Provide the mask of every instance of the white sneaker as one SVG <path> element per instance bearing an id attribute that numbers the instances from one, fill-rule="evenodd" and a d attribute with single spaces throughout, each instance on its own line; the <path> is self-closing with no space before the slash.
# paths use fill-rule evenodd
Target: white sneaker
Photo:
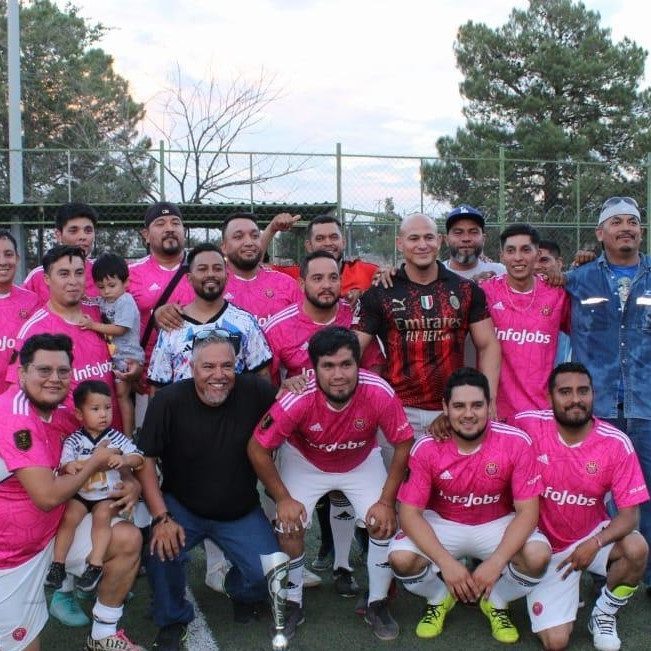
<path id="1" fill-rule="evenodd" d="M 305 567 L 303 569 L 303 586 L 306 588 L 316 587 L 320 585 L 322 581 L 321 577 L 314 573 L 310 571 Z"/>
<path id="2" fill-rule="evenodd" d="M 593 636 L 593 645 L 599 651 L 619 651 L 621 645 L 621 641 L 617 635 L 616 624 L 616 616 L 607 614 L 595 607 L 588 622 L 588 630 Z"/>
<path id="3" fill-rule="evenodd" d="M 224 585 L 226 576 L 232 565 L 228 560 L 223 560 L 225 561 L 216 564 L 207 569 L 205 577 L 205 584 L 216 592 L 225 593 Z"/>

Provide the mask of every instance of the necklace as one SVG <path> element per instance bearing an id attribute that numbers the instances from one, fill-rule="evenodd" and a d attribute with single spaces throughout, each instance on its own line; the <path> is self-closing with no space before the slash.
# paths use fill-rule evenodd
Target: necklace
<path id="1" fill-rule="evenodd" d="M 514 311 L 524 313 L 529 312 L 533 305 L 536 297 L 537 287 L 537 281 L 535 277 L 534 278 L 533 286 L 531 292 L 531 298 L 527 306 L 521 307 L 517 306 L 514 302 L 511 295 L 513 293 L 523 295 L 529 292 L 518 292 L 509 285 L 505 275 L 504 279 L 507 289 L 506 295 L 509 303 Z"/>

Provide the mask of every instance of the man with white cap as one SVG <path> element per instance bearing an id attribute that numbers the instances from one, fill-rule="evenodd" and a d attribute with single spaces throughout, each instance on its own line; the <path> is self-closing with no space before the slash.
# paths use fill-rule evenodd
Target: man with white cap
<path id="1" fill-rule="evenodd" d="M 628 434 L 638 455 L 647 486 L 651 486 L 651 394 L 648 390 L 648 365 L 651 360 L 651 259 L 640 251 L 643 230 L 638 203 L 630 197 L 612 197 L 604 201 L 596 230 L 597 239 L 602 243 L 603 252 L 599 257 L 567 274 L 565 288 L 571 297 L 571 340 L 573 361 L 584 363 L 592 375 L 595 388 L 594 415 L 607 421 Z M 651 542 L 651 506 L 648 502 L 641 506 L 640 530 L 647 542 Z M 647 564 L 643 579 L 647 586 L 651 585 L 651 565 Z"/>

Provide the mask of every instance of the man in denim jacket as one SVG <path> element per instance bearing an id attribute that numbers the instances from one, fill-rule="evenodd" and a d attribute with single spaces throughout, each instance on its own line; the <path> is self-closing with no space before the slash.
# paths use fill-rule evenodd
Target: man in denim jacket
<path id="1" fill-rule="evenodd" d="M 573 360 L 583 363 L 592 374 L 595 388 L 594 413 L 627 433 L 633 443 L 641 464 L 647 486 L 651 486 L 651 392 L 648 385 L 651 367 L 651 258 L 640 252 L 642 229 L 639 207 L 631 197 L 611 197 L 603 205 L 595 233 L 603 248 L 603 253 L 595 260 L 568 273 L 565 287 L 572 300 L 571 340 Z M 640 530 L 647 542 L 651 544 L 651 502 L 641 506 Z M 645 584 L 651 585 L 651 562 L 644 573 Z"/>

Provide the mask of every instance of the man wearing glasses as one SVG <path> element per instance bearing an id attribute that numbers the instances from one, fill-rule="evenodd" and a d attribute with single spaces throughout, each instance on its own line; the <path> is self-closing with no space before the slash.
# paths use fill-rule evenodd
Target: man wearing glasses
<path id="1" fill-rule="evenodd" d="M 267 588 L 259 556 L 277 551 L 278 546 L 270 524 L 260 506 L 256 475 L 247 457 L 247 444 L 258 421 L 273 403 L 276 389 L 254 374 L 236 374 L 236 343 L 232 336 L 219 330 L 200 332 L 194 339 L 190 363 L 192 376 L 158 390 L 149 404 L 139 439 L 140 446 L 147 459 L 139 475 L 147 505 L 153 517 L 148 573 L 153 589 L 153 614 L 159 630 L 154 647 L 171 651 L 180 649 L 194 615 L 192 606 L 185 596 L 185 562 L 191 549 L 207 538 L 218 545 L 232 564 L 224 580 L 225 591 L 233 601 L 236 618 L 242 622 L 246 613 L 254 617 L 258 612 L 257 604 L 266 598 Z M 160 459 L 163 480 L 160 488 L 155 466 L 156 458 Z"/>
<path id="2" fill-rule="evenodd" d="M 594 414 L 627 433 L 632 441 L 640 461 L 647 486 L 651 486 L 651 394 L 648 389 L 648 366 L 651 359 L 651 259 L 640 251 L 643 230 L 639 208 L 635 200 L 629 197 L 611 197 L 603 203 L 596 230 L 597 239 L 602 243 L 603 251 L 599 257 L 567 274 L 565 287 L 571 298 L 571 341 L 573 360 L 585 365 L 593 378 L 595 389 Z M 647 502 L 641 506 L 640 530 L 647 542 L 651 544 L 651 504 Z M 651 585 L 651 565 L 647 564 L 644 579 L 647 586 Z"/>

